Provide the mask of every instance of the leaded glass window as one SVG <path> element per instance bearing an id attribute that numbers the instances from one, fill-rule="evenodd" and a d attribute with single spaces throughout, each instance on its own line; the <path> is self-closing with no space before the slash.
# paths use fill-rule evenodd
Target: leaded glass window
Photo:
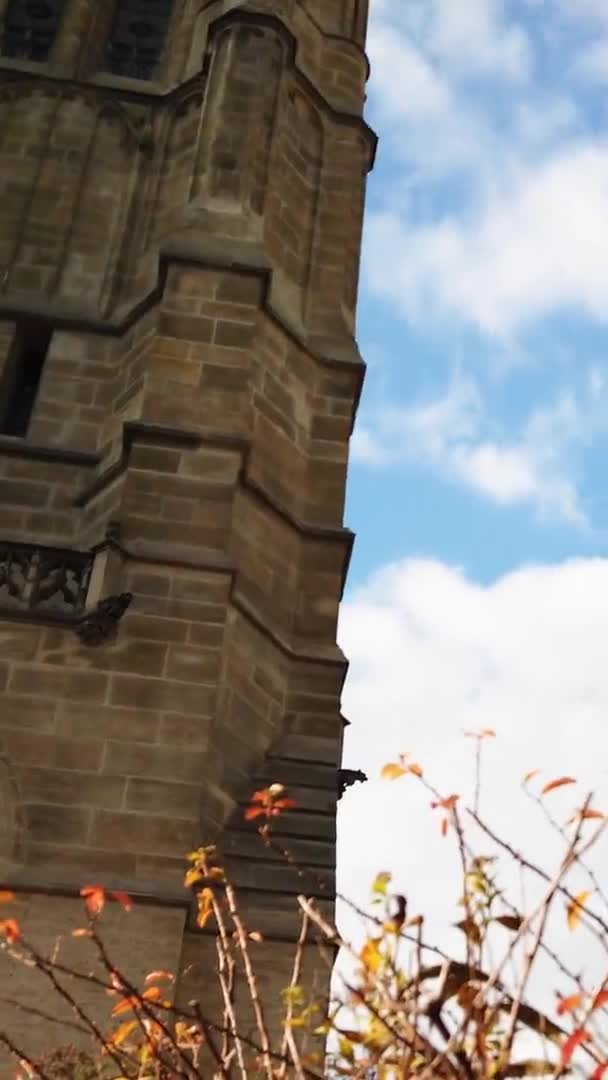
<path id="1" fill-rule="evenodd" d="M 157 77 L 172 8 L 172 0 L 117 0 L 112 28 L 106 51 L 105 69 L 115 74 L 140 79 L 151 80 Z"/>
<path id="2" fill-rule="evenodd" d="M 60 23 L 65 0 L 9 0 L 0 41 L 0 54 L 7 57 L 43 62 L 48 60 Z"/>

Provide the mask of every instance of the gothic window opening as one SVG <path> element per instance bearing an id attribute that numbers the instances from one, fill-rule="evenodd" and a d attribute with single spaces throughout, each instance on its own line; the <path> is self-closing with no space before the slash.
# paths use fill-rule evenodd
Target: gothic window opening
<path id="1" fill-rule="evenodd" d="M 9 0 L 0 39 L 0 55 L 7 57 L 44 63 L 47 62 L 60 25 L 65 0 Z"/>
<path id="2" fill-rule="evenodd" d="M 27 433 L 38 391 L 44 365 L 52 335 L 52 329 L 48 324 L 32 321 L 18 324 L 16 336 L 0 396 L 0 434 L 18 437 L 24 437 Z"/>
<path id="3" fill-rule="evenodd" d="M 163 50 L 171 14 L 172 0 L 118 0 L 106 52 L 105 69 L 114 74 L 144 80 L 152 80 L 158 77 Z"/>

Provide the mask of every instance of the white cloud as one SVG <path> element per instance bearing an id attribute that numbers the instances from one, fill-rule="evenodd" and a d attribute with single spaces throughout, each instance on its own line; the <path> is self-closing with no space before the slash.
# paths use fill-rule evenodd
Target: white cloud
<path id="1" fill-rule="evenodd" d="M 368 216 L 365 267 L 370 288 L 391 297 L 408 315 L 418 318 L 431 310 L 458 315 L 489 335 L 507 337 L 533 321 L 562 309 L 576 309 L 600 323 L 608 322 L 608 144 L 573 146 L 535 168 L 524 167 L 509 173 L 474 213 L 459 218 L 451 216 L 424 226 L 387 212 Z"/>
<path id="2" fill-rule="evenodd" d="M 448 85 L 431 63 L 403 36 L 398 35 L 387 25 L 380 23 L 371 23 L 367 46 L 374 68 L 374 93 L 381 97 L 383 107 L 391 116 L 407 116 L 435 114 L 446 111 L 450 103 L 451 95 Z"/>
<path id="3" fill-rule="evenodd" d="M 504 18 L 504 7 L 500 0 L 469 0 L 465 3 L 456 3 L 452 0 L 433 0 L 428 39 L 429 50 L 442 62 L 461 75 L 491 74 L 500 79 L 524 80 L 529 76 L 532 63 L 532 48 L 523 27 Z"/>
<path id="4" fill-rule="evenodd" d="M 381 766 L 401 752 L 411 752 L 441 793 L 472 796 L 473 760 L 471 743 L 463 737 L 463 730 L 493 727 L 498 738 L 486 746 L 481 811 L 498 832 L 549 869 L 555 869 L 558 848 L 536 811 L 519 791 L 520 778 L 527 769 L 541 768 L 544 780 L 568 773 L 580 780 L 580 786 L 553 794 L 551 806 L 560 821 L 594 789 L 599 807 L 608 810 L 608 764 L 602 752 L 608 709 L 605 646 L 608 635 L 608 559 L 576 560 L 558 565 L 525 567 L 483 587 L 469 580 L 460 570 L 433 560 L 408 559 L 375 573 L 366 584 L 352 593 L 342 608 L 339 641 L 352 662 L 342 705 L 352 723 L 346 737 L 345 765 L 366 770 L 371 782 L 345 794 L 339 821 L 340 890 L 363 901 L 369 883 L 380 869 L 394 872 L 396 888 L 408 895 L 412 912 L 424 910 L 430 919 L 429 934 L 445 937 L 445 927 L 458 920 L 458 863 L 454 845 L 440 836 L 437 817 L 429 808 L 430 797 L 412 777 L 392 784 L 378 780 Z M 564 958 L 580 966 L 581 940 L 559 938 Z M 605 841 L 598 866 L 605 885 L 607 863 Z M 561 904 L 557 912 L 559 934 L 566 926 Z M 354 922 L 342 912 L 343 923 L 351 934 Z M 476 850 L 488 854 L 486 840 Z M 544 988 L 552 995 L 554 981 Z"/>
<path id="5" fill-rule="evenodd" d="M 585 389 L 578 398 L 568 393 L 561 393 L 550 405 L 533 409 L 518 432 L 490 438 L 485 430 L 487 406 L 477 385 L 472 379 L 457 375 L 440 396 L 401 408 L 394 406 L 379 408 L 355 430 L 351 451 L 353 461 L 373 467 L 408 462 L 428 467 L 501 505 L 528 504 L 541 513 L 581 526 L 587 523 L 572 473 L 571 455 L 581 446 L 608 429 L 608 398 L 605 379 L 596 368 L 589 372 Z"/>

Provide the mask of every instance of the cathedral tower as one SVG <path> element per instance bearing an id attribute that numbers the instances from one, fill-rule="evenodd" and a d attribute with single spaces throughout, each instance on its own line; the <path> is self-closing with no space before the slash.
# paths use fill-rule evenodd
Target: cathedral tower
<path id="1" fill-rule="evenodd" d="M 248 921 L 267 937 L 258 954 L 263 980 L 278 991 L 286 983 L 285 942 L 293 941 L 298 874 L 263 850 L 242 812 L 252 790 L 282 780 L 298 803 L 279 825 L 298 862 L 312 870 L 319 898 L 331 903 L 334 877 L 336 789 L 342 737 L 340 695 L 347 664 L 336 643 L 336 621 L 353 540 L 343 521 L 348 445 L 364 369 L 354 338 L 363 205 L 376 140 L 362 118 L 367 67 L 364 51 L 366 0 L 0 0 L 0 877 L 19 896 L 14 913 L 29 936 L 43 944 L 82 920 L 79 888 L 92 881 L 129 891 L 137 902 L 133 913 L 108 912 L 108 945 L 136 977 L 153 967 L 193 970 L 180 995 L 196 994 L 197 966 L 211 939 L 196 929 L 182 883 L 185 851 L 217 838 L 246 907 Z M 16 1013 L 4 1022 L 34 1053 L 55 1036 Z M 82 619 L 103 600 L 131 593 L 123 618 Z M 10 993 L 42 1004 L 47 990 L 14 969 Z M 67 942 L 72 959 L 83 942 Z"/>

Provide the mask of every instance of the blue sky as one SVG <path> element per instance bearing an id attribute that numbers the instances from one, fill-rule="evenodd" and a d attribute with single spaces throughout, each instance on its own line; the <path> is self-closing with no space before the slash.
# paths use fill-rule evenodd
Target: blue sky
<path id="1" fill-rule="evenodd" d="M 381 783 L 379 768 L 401 751 L 411 751 L 441 790 L 467 792 L 472 777 L 471 752 L 462 730 L 490 726 L 497 730 L 496 745 L 489 746 L 483 810 L 540 857 L 548 850 L 543 832 L 531 829 L 529 806 L 516 797 L 523 772 L 538 766 L 546 776 L 570 772 L 608 804 L 608 678 L 608 2 L 599 0 L 372 0 L 368 51 L 372 66 L 367 116 L 381 138 L 376 170 L 370 177 L 362 271 L 358 338 L 369 365 L 367 383 L 352 444 L 347 521 L 358 537 L 338 636 L 352 663 L 343 701 L 351 722 L 344 751 L 347 765 L 366 769 L 371 781 L 345 794 L 339 819 L 340 887 L 361 897 L 376 870 L 389 869 L 416 904 L 452 923 L 455 915 L 449 889 L 437 889 L 439 863 L 447 849 L 415 782 Z M 555 809 L 565 817 L 578 790 L 555 793 Z"/>

